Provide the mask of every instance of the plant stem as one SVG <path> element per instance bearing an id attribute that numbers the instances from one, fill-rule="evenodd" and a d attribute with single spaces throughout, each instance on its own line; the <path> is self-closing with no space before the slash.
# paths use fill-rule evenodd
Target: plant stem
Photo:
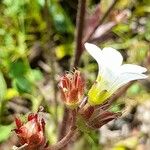
<path id="1" fill-rule="evenodd" d="M 66 136 L 60 141 L 56 144 L 57 145 L 52 146 L 48 149 L 46 150 L 59 150 L 66 146 L 70 141 L 73 136 L 75 132 L 75 129 L 71 129 L 73 130 L 70 130 Z"/>
<path id="2" fill-rule="evenodd" d="M 61 123 L 59 131 L 58 140 L 60 140 L 65 136 L 67 128 L 66 125 L 69 125 L 67 124 L 69 116 L 69 111 L 65 106 L 64 111 L 64 113 L 62 123 Z"/>
<path id="3" fill-rule="evenodd" d="M 76 132 L 76 110 L 73 110 L 72 113 L 72 121 L 70 129 L 68 133 L 64 138 L 54 145 L 52 145 L 48 148 L 45 150 L 62 150 L 62 148 L 64 148 L 71 140 L 71 139 Z"/>
<path id="4" fill-rule="evenodd" d="M 77 66 L 79 62 L 80 57 L 83 50 L 82 43 L 83 36 L 84 20 L 85 16 L 86 4 L 86 0 L 78 0 L 77 18 L 76 19 L 76 34 L 75 47 L 75 51 L 72 65 L 70 66 L 71 68 L 76 67 L 77 67 Z M 59 134 L 59 138 L 58 139 L 62 138 L 66 132 L 68 124 L 67 124 L 69 116 L 69 112 L 65 106 L 64 113 L 64 114 L 60 130 Z"/>
<path id="5" fill-rule="evenodd" d="M 83 33 L 84 29 L 83 31 L 84 25 L 85 16 L 86 6 L 86 0 L 78 0 L 78 8 L 76 22 L 76 33 L 75 48 L 75 52 L 73 64 L 73 67 L 76 67 L 78 65 L 81 54 L 83 50 L 83 46 L 82 43 L 83 45 L 82 41 L 83 37 Z"/>

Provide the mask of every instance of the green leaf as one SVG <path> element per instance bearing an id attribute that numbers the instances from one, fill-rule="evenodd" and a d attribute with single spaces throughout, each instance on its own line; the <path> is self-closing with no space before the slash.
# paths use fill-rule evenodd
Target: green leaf
<path id="1" fill-rule="evenodd" d="M 0 125 L 0 142 L 7 140 L 10 136 L 12 128 L 12 125 L 8 125 L 6 126 Z"/>
<path id="2" fill-rule="evenodd" d="M 137 7 L 136 12 L 135 10 L 135 14 L 139 16 L 144 14 L 145 13 L 150 13 L 150 6 L 147 5 L 146 7 L 146 5 L 144 6 Z"/>
<path id="3" fill-rule="evenodd" d="M 1 102 L 4 98 L 6 91 L 7 88 L 5 80 L 1 71 L 0 72 L 0 100 Z"/>
<path id="4" fill-rule="evenodd" d="M 131 96 L 139 94 L 141 90 L 140 84 L 138 83 L 134 83 L 127 91 L 127 95 L 128 93 L 130 96 L 133 95 Z"/>
<path id="5" fill-rule="evenodd" d="M 24 77 L 17 77 L 19 78 L 15 78 L 13 81 L 13 86 L 21 93 L 25 93 L 23 92 L 30 93 L 32 92 L 32 85 L 30 81 Z"/>
<path id="6" fill-rule="evenodd" d="M 99 141 L 99 134 L 96 132 L 92 130 L 91 131 L 90 133 L 84 133 L 84 136 L 86 140 L 90 145 L 88 145 L 92 147 L 92 149 L 90 150 L 96 150 L 100 148 Z"/>
<path id="7" fill-rule="evenodd" d="M 110 109 L 112 113 L 113 112 L 116 113 L 117 111 L 118 113 L 121 112 L 122 109 L 120 105 L 119 104 L 115 104 L 113 105 L 112 105 Z"/>
<path id="8" fill-rule="evenodd" d="M 27 66 L 25 62 L 21 59 L 16 60 L 18 61 L 12 62 L 10 64 L 10 74 L 9 72 L 10 77 L 14 78 L 19 77 L 23 75 L 27 72 Z"/>
<path id="9" fill-rule="evenodd" d="M 73 29 L 73 25 L 70 19 L 66 13 L 58 2 L 54 0 L 50 0 L 50 11 L 52 18 L 53 21 L 56 29 L 58 32 L 65 33 L 65 32 L 72 33 L 74 28 Z"/>
<path id="10" fill-rule="evenodd" d="M 120 24 L 116 26 L 113 30 L 116 34 L 117 31 L 117 33 L 119 32 L 123 33 L 121 32 L 128 32 L 130 30 L 129 25 L 124 24 Z"/>
<path id="11" fill-rule="evenodd" d="M 32 69 L 32 71 L 31 69 L 27 75 L 28 79 L 32 82 L 34 83 L 43 79 L 43 75 L 41 71 L 37 69 Z"/>
<path id="12" fill-rule="evenodd" d="M 129 5 L 130 5 L 132 1 L 130 0 L 119 0 L 117 4 L 116 3 L 116 8 L 121 10 L 127 8 L 125 7 L 129 7 Z"/>

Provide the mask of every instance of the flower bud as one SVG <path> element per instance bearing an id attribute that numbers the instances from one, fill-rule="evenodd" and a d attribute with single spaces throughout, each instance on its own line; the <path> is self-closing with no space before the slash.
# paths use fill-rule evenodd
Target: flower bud
<path id="1" fill-rule="evenodd" d="M 19 139 L 21 145 L 27 144 L 28 145 L 24 148 L 27 150 L 32 150 L 34 149 L 41 150 L 45 147 L 46 143 L 45 140 L 46 142 L 44 135 L 45 126 L 45 122 L 43 118 L 41 120 L 38 116 L 38 114 L 29 114 L 28 117 L 28 121 L 25 123 L 22 122 L 19 118 L 15 118 L 15 121 L 17 128 L 13 130 L 16 132 L 16 133 Z"/>
<path id="2" fill-rule="evenodd" d="M 86 124 L 85 128 L 87 127 L 92 129 L 96 129 L 100 128 L 104 125 L 113 120 L 118 118 L 121 114 L 120 112 L 110 112 L 108 109 L 110 105 L 109 103 L 105 103 L 105 104 L 100 105 L 97 107 L 91 106 L 88 104 L 83 107 L 79 112 L 80 116 L 82 117 L 81 121 L 84 121 L 85 126 Z"/>
<path id="3" fill-rule="evenodd" d="M 80 72 L 81 71 L 76 70 L 72 73 L 67 73 L 61 77 L 59 84 L 59 86 L 58 84 L 60 90 L 62 99 L 64 102 L 68 107 L 73 109 L 78 106 L 79 103 L 81 102 L 83 94 L 84 94 L 85 81 L 83 77 Z"/>
<path id="4" fill-rule="evenodd" d="M 89 120 L 88 119 L 87 125 L 91 128 L 96 129 L 100 128 L 104 125 L 113 120 L 117 118 L 121 115 L 121 113 L 117 113 L 106 111 L 101 110 L 101 112 L 97 113 L 93 113 L 93 114 Z"/>

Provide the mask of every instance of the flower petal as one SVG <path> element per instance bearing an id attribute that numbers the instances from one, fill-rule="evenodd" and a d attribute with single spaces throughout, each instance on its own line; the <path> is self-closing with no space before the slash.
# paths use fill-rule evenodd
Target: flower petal
<path id="1" fill-rule="evenodd" d="M 126 73 L 124 72 L 138 73 L 143 73 L 147 71 L 147 69 L 143 67 L 136 65 L 129 64 L 125 64 L 120 67 L 120 72 L 123 73 L 123 72 Z"/>
<path id="2" fill-rule="evenodd" d="M 113 48 L 109 47 L 107 47 L 102 50 L 102 55 L 101 60 L 105 66 L 106 66 L 112 69 L 116 69 L 115 70 L 122 64 L 123 58 L 120 52 L 119 52 Z"/>
<path id="3" fill-rule="evenodd" d="M 104 67 L 106 68 L 102 70 L 102 73 L 99 73 L 96 81 L 101 83 L 101 88 L 106 90 L 110 90 L 109 89 L 112 85 L 113 81 L 114 83 L 116 79 L 117 79 L 118 75 L 117 73 L 113 71 L 106 67 Z"/>
<path id="4" fill-rule="evenodd" d="M 99 62 L 101 58 L 102 52 L 100 48 L 93 44 L 87 43 L 84 44 L 84 45 L 89 54 L 96 60 L 99 65 Z"/>
<path id="5" fill-rule="evenodd" d="M 131 73 L 125 72 L 127 73 L 122 73 L 116 80 L 113 84 L 112 82 L 112 86 L 111 89 L 110 89 L 112 93 L 114 92 L 119 88 L 129 82 L 132 81 L 140 79 L 144 79 L 147 78 L 147 75 L 145 75 L 140 73 L 136 73 L 130 72 Z"/>
<path id="6" fill-rule="evenodd" d="M 97 62 L 99 67 L 99 71 L 97 79 L 97 81 L 100 81 L 102 77 L 102 81 L 104 78 L 105 84 L 104 83 L 105 87 L 110 83 L 110 86 L 113 81 L 114 83 L 114 81 L 118 75 L 119 72 L 117 71 L 120 69 L 118 69 L 122 63 L 123 59 L 121 54 L 116 50 L 112 48 L 108 47 L 109 48 L 104 48 L 101 52 L 101 49 L 100 48 L 93 44 L 87 43 L 85 43 L 85 47 L 86 49 L 89 53 Z"/>
<path id="7" fill-rule="evenodd" d="M 113 79 L 111 78 L 115 79 L 113 77 L 115 72 L 111 70 L 113 69 L 110 67 L 112 65 L 108 66 L 108 64 L 106 67 L 105 63 L 106 65 L 108 60 L 109 62 L 109 60 L 106 55 L 107 51 L 107 47 L 106 49 L 105 48 L 103 53 L 102 53 L 101 49 L 95 45 L 94 44 L 86 43 L 85 42 L 85 47 L 86 49 L 93 58 L 97 61 L 99 69 L 99 73 L 98 74 L 103 78 L 105 78 L 109 80 L 110 81 Z M 99 75 L 97 79 L 98 81 L 99 79 Z M 104 56 L 105 58 L 102 57 Z M 105 49 L 106 51 L 105 53 Z"/>
<path id="8" fill-rule="evenodd" d="M 100 75 L 104 76 L 103 73 L 104 75 L 106 71 L 107 74 L 107 70 L 105 70 L 106 68 L 101 59 L 102 59 L 102 52 L 100 48 L 93 44 L 87 43 L 84 44 L 86 49 L 91 56 L 97 61 L 99 69 L 98 74 L 102 74 Z"/>

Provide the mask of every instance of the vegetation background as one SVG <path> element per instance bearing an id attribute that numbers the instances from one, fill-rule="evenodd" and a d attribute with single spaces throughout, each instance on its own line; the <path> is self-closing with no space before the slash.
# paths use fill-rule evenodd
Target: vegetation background
<path id="1" fill-rule="evenodd" d="M 14 116 L 19 115 L 24 119 L 29 112 L 37 112 L 38 108 L 42 105 L 45 111 L 44 116 L 46 119 L 46 132 L 50 144 L 56 142 L 64 112 L 64 105 L 61 101 L 57 84 L 61 75 L 66 71 L 71 70 L 70 66 L 76 58 L 76 64 L 84 74 L 86 79 L 87 88 L 88 90 L 96 78 L 97 72 L 97 64 L 87 53 L 83 53 L 80 60 L 75 57 L 76 33 L 76 20 L 78 4 L 78 0 L 4 0 L 0 0 L 0 150 L 7 150 L 12 149 L 12 146 L 18 144 L 17 139 L 13 131 L 14 127 Z M 114 0 L 88 0 L 86 3 L 86 11 L 83 35 L 86 37 L 95 25 L 101 16 L 106 14 L 107 18 L 104 18 L 100 30 L 95 33 L 89 41 L 95 43 L 101 47 L 110 46 L 115 48 L 121 52 L 124 57 L 125 63 L 139 64 L 145 66 L 149 73 L 150 63 L 150 0 L 119 0 L 107 15 L 106 13 Z M 145 81 L 137 82 L 131 85 L 123 95 L 113 105 L 111 109 L 114 111 L 119 111 L 123 109 L 123 116 L 103 127 L 98 131 L 94 131 L 90 133 L 82 133 L 76 142 L 70 146 L 72 150 L 135 150 L 148 150 L 150 146 L 150 78 Z M 124 10 L 128 12 L 127 17 L 118 21 L 115 17 Z M 113 22 L 115 23 L 111 26 L 109 26 Z"/>

